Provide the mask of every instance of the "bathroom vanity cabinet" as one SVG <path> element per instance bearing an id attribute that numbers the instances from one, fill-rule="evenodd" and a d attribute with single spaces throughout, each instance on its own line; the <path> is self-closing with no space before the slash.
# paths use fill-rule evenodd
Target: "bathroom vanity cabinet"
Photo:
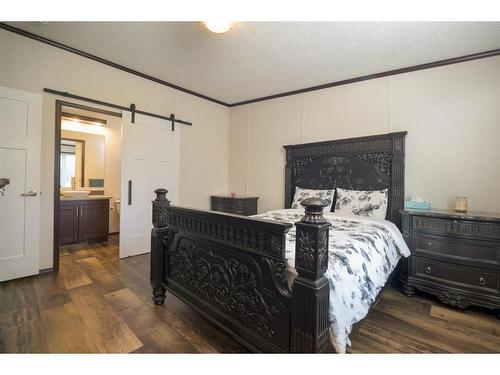
<path id="1" fill-rule="evenodd" d="M 109 198 L 87 198 L 83 199 L 60 199 L 59 230 L 60 245 L 67 245 L 90 241 L 93 242 L 102 242 L 107 241 L 109 230 Z"/>

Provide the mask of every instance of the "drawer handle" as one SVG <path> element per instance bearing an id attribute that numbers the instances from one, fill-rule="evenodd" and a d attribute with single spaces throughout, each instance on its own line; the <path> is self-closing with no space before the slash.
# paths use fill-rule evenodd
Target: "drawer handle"
<path id="1" fill-rule="evenodd" d="M 427 267 L 425 270 L 426 275 L 427 274 L 431 274 L 432 270 L 431 271 L 431 267 Z"/>
<path id="2" fill-rule="evenodd" d="M 432 244 L 432 242 L 431 241 L 427 241 L 427 246 L 431 246 Z"/>
<path id="3" fill-rule="evenodd" d="M 486 285 L 486 280 L 482 277 L 480 277 L 479 280 L 480 285 Z"/>

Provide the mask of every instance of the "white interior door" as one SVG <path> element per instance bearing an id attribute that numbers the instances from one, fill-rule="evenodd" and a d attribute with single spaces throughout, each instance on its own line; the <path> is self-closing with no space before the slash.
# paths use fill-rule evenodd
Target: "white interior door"
<path id="1" fill-rule="evenodd" d="M 123 112 L 122 132 L 122 157 L 121 190 L 120 239 L 120 258 L 150 252 L 150 237 L 152 225 L 152 206 L 151 202 L 155 197 L 154 190 L 158 188 L 166 188 L 169 192 L 167 196 L 175 205 L 178 201 L 179 183 L 180 137 L 181 127 L 177 126 L 172 133 L 170 125 L 167 121 L 140 115 L 135 115 L 135 123 L 131 124 L 131 112 Z"/>
<path id="2" fill-rule="evenodd" d="M 2 185 L 6 186 L 0 190 L 0 282 L 7 280 L 38 274 L 40 203 L 39 198 L 40 176 L 41 137 L 41 95 L 0 87 L 0 179 L 4 179 Z"/>

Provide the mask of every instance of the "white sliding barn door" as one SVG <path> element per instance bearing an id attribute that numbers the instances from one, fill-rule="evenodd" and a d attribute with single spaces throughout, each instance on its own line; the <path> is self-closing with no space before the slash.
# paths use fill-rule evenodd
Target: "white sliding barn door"
<path id="1" fill-rule="evenodd" d="M 158 188 L 165 188 L 169 191 L 167 195 L 174 205 L 178 202 L 179 188 L 180 130 L 180 125 L 172 133 L 170 123 L 164 120 L 136 114 L 134 124 L 131 123 L 131 112 L 123 112 L 122 139 L 121 203 L 120 226 L 120 258 L 150 252 L 150 237 L 152 225 L 152 206 L 151 202 L 155 197 L 154 190 Z"/>
<path id="2" fill-rule="evenodd" d="M 39 240 L 40 198 L 39 194 L 40 182 L 41 132 L 41 108 L 42 100 L 41 95 L 0 87 L 0 180 L 3 179 L 4 188 L 0 190 L 0 282 L 39 273 Z"/>

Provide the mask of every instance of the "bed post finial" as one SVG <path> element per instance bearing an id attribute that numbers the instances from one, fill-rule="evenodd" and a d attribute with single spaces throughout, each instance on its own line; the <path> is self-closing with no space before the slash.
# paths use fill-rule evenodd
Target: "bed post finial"
<path id="1" fill-rule="evenodd" d="M 329 203 L 325 200 L 317 198 L 308 198 L 301 202 L 305 209 L 305 214 L 301 221 L 296 223 L 296 246 L 295 265 L 298 275 L 293 284 L 292 305 L 292 316 L 291 351 L 297 353 L 318 353 L 326 351 L 328 338 L 328 323 L 329 289 L 328 282 L 324 275 L 328 265 L 328 242 L 330 225 L 322 215 L 324 209 Z"/>
<path id="2" fill-rule="evenodd" d="M 168 190 L 161 188 L 155 190 L 156 198 L 152 203 L 153 205 L 152 216 L 153 228 L 151 234 L 151 262 L 150 277 L 153 293 L 153 300 L 156 305 L 160 305 L 164 303 L 166 292 L 164 285 L 165 280 L 164 279 L 165 255 L 164 248 L 170 232 L 168 224 L 168 207 L 170 207 L 170 202 L 166 197 Z"/>
<path id="3" fill-rule="evenodd" d="M 161 188 L 154 190 L 156 195 L 156 199 L 152 202 L 153 204 L 153 215 L 152 219 L 153 225 L 156 228 L 166 227 L 168 224 L 168 220 L 167 209 L 170 205 L 170 201 L 166 197 L 168 190 Z"/>

